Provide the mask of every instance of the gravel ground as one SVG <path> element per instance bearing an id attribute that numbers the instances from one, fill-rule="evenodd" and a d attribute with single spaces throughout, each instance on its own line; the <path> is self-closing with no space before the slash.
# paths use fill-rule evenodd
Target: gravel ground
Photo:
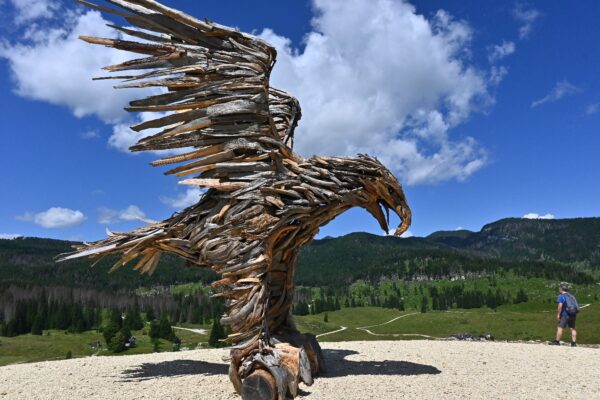
<path id="1" fill-rule="evenodd" d="M 441 341 L 371 341 L 324 343 L 323 347 L 329 370 L 310 387 L 302 386 L 299 397 L 303 399 L 463 399 L 543 399 L 564 397 L 571 399 L 600 399 L 600 349 L 557 347 L 537 344 Z M 0 399 L 170 399 L 237 399 L 227 376 L 227 350 L 206 350 L 113 357 L 94 357 L 16 365 L 0 367 Z"/>

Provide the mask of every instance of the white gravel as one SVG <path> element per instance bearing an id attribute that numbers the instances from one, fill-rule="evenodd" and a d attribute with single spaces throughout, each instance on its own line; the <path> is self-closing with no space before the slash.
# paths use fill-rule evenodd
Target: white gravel
<path id="1" fill-rule="evenodd" d="M 324 343 L 323 347 L 329 370 L 310 387 L 301 386 L 300 398 L 305 399 L 483 399 L 542 399 L 557 398 L 582 399 L 600 399 L 600 349 L 559 347 L 538 344 L 432 341 L 372 341 Z M 0 367 L 0 400 L 9 399 L 231 399 L 237 398 L 227 377 L 227 350 L 204 350 L 112 357 L 93 357 Z"/>

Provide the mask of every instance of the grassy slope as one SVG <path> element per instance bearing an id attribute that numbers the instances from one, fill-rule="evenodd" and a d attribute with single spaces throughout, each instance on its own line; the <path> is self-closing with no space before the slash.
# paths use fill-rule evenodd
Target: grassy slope
<path id="1" fill-rule="evenodd" d="M 72 357 L 78 357 L 94 355 L 124 355 L 151 353 L 153 348 L 150 338 L 141 331 L 132 331 L 137 340 L 137 346 L 118 354 L 113 353 L 105 349 L 106 345 L 101 333 L 94 331 L 88 331 L 77 334 L 65 334 L 64 331 L 50 330 L 50 336 L 29 334 L 12 337 L 0 337 L 0 366 L 17 363 L 59 359 L 64 359 L 68 351 L 72 352 Z M 200 343 L 206 344 L 209 336 L 182 330 L 176 330 L 176 334 L 182 341 L 181 347 L 193 349 Z M 172 351 L 172 346 L 171 342 L 160 339 L 159 351 Z M 97 351 L 89 348 L 88 343 L 95 341 L 99 340 L 104 349 Z M 208 328 L 205 326 L 194 326 L 198 328 Z"/>
<path id="2" fill-rule="evenodd" d="M 399 336 L 403 334 L 420 334 L 438 337 L 447 337 L 453 334 L 467 332 L 475 335 L 490 333 L 498 340 L 548 340 L 554 337 L 556 326 L 554 306 L 543 303 L 527 303 L 523 304 L 503 306 L 494 311 L 488 308 L 439 312 L 415 313 L 415 311 L 402 312 L 369 307 L 342 310 L 328 313 L 328 323 L 323 322 L 324 314 L 296 317 L 298 328 L 302 331 L 308 331 L 318 334 L 336 330 L 343 326 L 349 327 L 346 330 L 318 338 L 322 341 L 378 340 L 411 339 L 415 336 Z M 600 343 L 600 304 L 593 304 L 582 310 L 578 317 L 577 326 L 579 343 Z M 371 332 L 382 335 L 375 336 L 355 328 L 380 324 L 402 315 L 408 315 L 391 323 L 369 328 Z M 569 340 L 568 330 L 562 340 Z"/>
<path id="3" fill-rule="evenodd" d="M 323 322 L 324 314 L 295 317 L 299 331 L 318 334 L 336 330 L 343 326 L 348 327 L 344 331 L 320 337 L 319 341 L 384 340 L 399 340 L 416 338 L 412 336 L 400 336 L 404 334 L 422 334 L 437 337 L 446 337 L 457 333 L 466 332 L 476 335 L 490 332 L 497 340 L 548 340 L 553 338 L 555 331 L 554 304 L 538 302 L 530 302 L 522 304 L 503 306 L 494 311 L 487 308 L 441 312 L 417 313 L 413 310 L 402 312 L 394 310 L 372 307 L 349 308 L 327 313 L 329 322 Z M 0 366 L 16 363 L 58 359 L 63 359 L 68 351 L 72 352 L 73 358 L 92 355 L 116 355 L 106 350 L 95 351 L 88 348 L 87 344 L 98 339 L 104 346 L 104 341 L 101 334 L 95 331 L 90 331 L 79 334 L 66 334 L 62 331 L 50 330 L 50 336 L 21 335 L 13 338 L 0 337 Z M 584 308 L 579 315 L 577 325 L 580 343 L 600 343 L 600 304 L 596 303 Z M 182 347 L 193 349 L 200 343 L 206 344 L 209 334 L 203 335 L 182 330 L 175 330 L 182 341 Z M 138 341 L 138 346 L 119 355 L 150 353 L 154 350 L 149 337 L 140 331 L 134 333 Z M 160 340 L 160 351 L 171 351 L 172 347 L 170 343 Z M 379 336 L 374 336 L 355 328 L 366 327 Z M 186 327 L 201 328 L 209 330 L 210 326 L 185 324 Z M 405 316 L 389 324 L 374 326 L 404 315 Z M 568 331 L 562 339 L 569 340 Z"/>

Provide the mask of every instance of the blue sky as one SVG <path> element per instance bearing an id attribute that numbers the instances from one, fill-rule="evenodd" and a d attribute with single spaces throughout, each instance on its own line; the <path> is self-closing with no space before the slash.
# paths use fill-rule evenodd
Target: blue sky
<path id="1" fill-rule="evenodd" d="M 592 0 L 567 3 L 556 1 L 503 2 L 455 1 L 330 0 L 277 2 L 265 1 L 246 2 L 229 0 L 217 2 L 165 1 L 189 13 L 258 34 L 279 48 L 279 56 L 271 83 L 299 97 L 303 110 L 295 148 L 303 155 L 368 152 L 381 158 L 401 178 L 414 214 L 412 234 L 422 236 L 437 230 L 479 229 L 485 224 L 504 217 L 540 216 L 562 218 L 600 216 L 600 58 L 600 3 Z M 0 45 L 1 157 L 0 238 L 18 235 L 83 240 L 101 239 L 107 227 L 117 232 L 141 225 L 143 219 L 163 219 L 198 197 L 198 191 L 189 191 L 147 164 L 157 155 L 126 153 L 126 147 L 136 138 L 126 127 L 141 117 L 120 111 L 128 101 L 140 97 L 140 93 L 113 90 L 104 83 L 89 80 L 102 74 L 98 67 L 122 60 L 127 55 L 77 42 L 76 34 L 112 35 L 100 16 L 72 3 L 43 0 L 0 0 Z M 377 223 L 363 210 L 351 210 L 322 229 L 320 236 L 366 231 L 380 234 Z"/>

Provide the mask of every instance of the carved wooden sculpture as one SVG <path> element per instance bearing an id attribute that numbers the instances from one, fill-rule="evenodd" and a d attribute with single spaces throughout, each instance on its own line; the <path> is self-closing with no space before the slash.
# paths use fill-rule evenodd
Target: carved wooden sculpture
<path id="1" fill-rule="evenodd" d="M 292 151 L 294 131 L 301 114 L 297 100 L 286 93 L 269 87 L 269 76 L 276 57 L 275 49 L 260 39 L 211 22 L 202 21 L 151 0 L 108 0 L 126 11 L 117 10 L 80 1 L 88 6 L 122 16 L 137 29 L 114 26 L 119 32 L 143 40 L 139 42 L 82 36 L 84 41 L 142 54 L 143 57 L 104 68 L 110 71 L 149 70 L 135 75 L 111 76 L 125 81 L 120 87 L 163 87 L 164 93 L 131 102 L 128 111 L 169 113 L 132 127 L 135 131 L 159 129 L 130 149 L 134 151 L 192 148 L 187 152 L 152 162 L 154 166 L 180 164 L 165 173 L 187 178 L 180 183 L 208 188 L 196 204 L 161 222 L 151 224 L 127 233 L 116 233 L 98 242 L 79 246 L 74 254 L 66 255 L 63 259 L 86 256 L 99 257 L 114 253 L 123 254 L 114 269 L 137 259 L 133 268 L 147 274 L 154 271 L 163 252 L 179 255 L 194 266 L 211 268 L 223 277 L 212 285 L 219 290 L 230 310 L 220 321 L 230 326 L 232 334 L 227 338 L 232 345 L 229 376 L 236 390 L 245 398 L 284 398 L 287 393 L 295 397 L 299 381 L 311 385 L 313 376 L 324 368 L 319 346 L 313 335 L 297 333 L 291 314 L 294 270 L 300 248 L 311 241 L 320 227 L 351 207 L 364 207 L 376 218 L 384 231 L 388 232 L 389 208 L 397 213 L 402 222 L 394 234 L 401 235 L 410 226 L 411 214 L 399 181 L 376 159 L 363 154 L 353 158 L 315 156 L 306 160 Z"/>

